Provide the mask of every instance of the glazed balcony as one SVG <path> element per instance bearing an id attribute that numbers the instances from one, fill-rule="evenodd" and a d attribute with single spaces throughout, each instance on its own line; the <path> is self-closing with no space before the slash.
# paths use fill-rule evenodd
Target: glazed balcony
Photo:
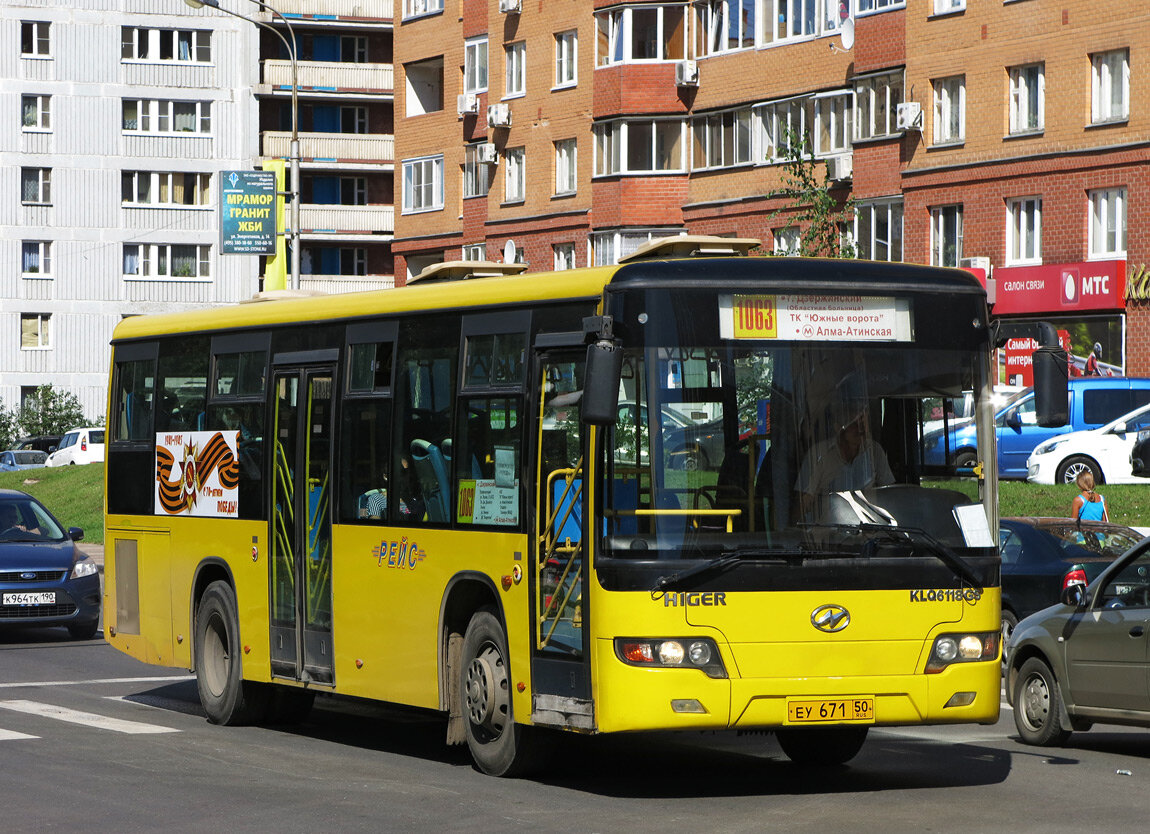
<path id="1" fill-rule="evenodd" d="M 312 61 L 299 61 L 297 65 L 297 83 L 301 92 L 316 90 L 336 94 L 346 92 L 380 94 L 394 94 L 394 73 L 392 64 Z M 269 59 L 263 62 L 263 83 L 277 89 L 291 92 L 291 64 L 289 60 Z"/>
<path id="2" fill-rule="evenodd" d="M 299 134 L 301 160 L 340 163 L 359 163 L 390 164 L 394 162 L 394 136 L 390 134 L 361 134 L 310 132 Z M 288 159 L 290 155 L 291 135 L 289 131 L 265 131 L 262 135 L 264 157 Z"/>
<path id="3" fill-rule="evenodd" d="M 364 234 L 381 233 L 392 234 L 394 230 L 394 207 L 389 205 L 363 206 L 358 205 L 312 204 L 300 204 L 300 225 L 302 234 Z"/>

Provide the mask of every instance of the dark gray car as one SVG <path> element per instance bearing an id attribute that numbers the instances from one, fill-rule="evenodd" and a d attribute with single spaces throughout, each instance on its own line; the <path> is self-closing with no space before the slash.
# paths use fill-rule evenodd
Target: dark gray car
<path id="1" fill-rule="evenodd" d="M 1150 726 L 1150 539 L 1145 539 L 1115 561 L 1088 586 L 1071 585 L 1062 592 L 1062 602 L 1026 618 L 1017 625 L 1010 642 L 1006 687 L 1007 697 L 1014 710 L 1016 727 L 1023 742 L 1043 746 L 1063 744 L 1072 731 L 1089 730 L 1094 723 Z"/>

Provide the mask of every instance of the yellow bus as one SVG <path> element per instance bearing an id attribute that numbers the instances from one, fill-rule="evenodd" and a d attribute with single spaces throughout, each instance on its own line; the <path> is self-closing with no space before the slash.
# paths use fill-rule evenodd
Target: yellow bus
<path id="1" fill-rule="evenodd" d="M 663 730 L 771 730 L 791 760 L 838 764 L 857 754 L 870 727 L 997 721 L 1000 696 L 1000 604 L 990 329 L 983 287 L 967 272 L 899 264 L 742 256 L 757 241 L 686 237 L 653 242 L 619 265 L 529 276 L 522 266 L 455 262 L 431 268 L 406 287 L 382 292 L 260 301 L 193 313 L 127 318 L 114 331 L 107 443 L 105 633 L 112 646 L 146 662 L 194 669 L 207 718 L 221 724 L 295 721 L 305 717 L 317 693 L 347 695 L 438 711 L 447 717 L 447 743 L 466 743 L 479 770 L 503 776 L 529 768 L 552 729 L 591 734 Z M 954 469 L 926 452 L 950 426 L 944 402 L 973 391 L 982 475 L 968 494 L 942 478 Z"/>

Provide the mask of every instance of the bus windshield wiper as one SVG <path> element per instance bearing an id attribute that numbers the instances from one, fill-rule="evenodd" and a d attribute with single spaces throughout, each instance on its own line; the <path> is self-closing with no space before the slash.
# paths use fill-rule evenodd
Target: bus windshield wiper
<path id="1" fill-rule="evenodd" d="M 686 569 L 659 577 L 652 588 L 652 593 L 681 588 L 687 581 L 712 572 L 723 572 L 739 562 L 752 561 L 759 563 L 767 562 L 780 565 L 788 564 L 785 558 L 772 558 L 786 556 L 783 551 L 750 550 L 740 550 L 698 563 Z"/>
<path id="2" fill-rule="evenodd" d="M 881 534 L 889 541 L 895 542 L 908 540 L 913 544 L 921 545 L 945 564 L 952 568 L 959 577 L 977 588 L 983 584 L 971 566 L 960 556 L 925 530 L 915 527 L 864 522 L 858 524 L 813 522 L 799 525 L 799 527 L 829 529 L 858 534 L 866 533 Z"/>

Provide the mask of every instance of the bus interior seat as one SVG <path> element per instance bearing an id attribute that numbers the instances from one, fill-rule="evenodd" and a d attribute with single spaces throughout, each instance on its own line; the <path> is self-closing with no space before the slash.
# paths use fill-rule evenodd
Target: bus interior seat
<path id="1" fill-rule="evenodd" d="M 386 515 L 387 505 L 387 490 L 383 488 L 377 488 L 366 491 L 357 497 L 358 518 L 382 519 Z"/>
<path id="2" fill-rule="evenodd" d="M 449 482 L 446 462 L 439 448 L 426 440 L 417 439 L 410 442 L 411 458 L 419 485 L 422 492 L 429 521 L 444 523 L 450 521 L 449 504 Z"/>

